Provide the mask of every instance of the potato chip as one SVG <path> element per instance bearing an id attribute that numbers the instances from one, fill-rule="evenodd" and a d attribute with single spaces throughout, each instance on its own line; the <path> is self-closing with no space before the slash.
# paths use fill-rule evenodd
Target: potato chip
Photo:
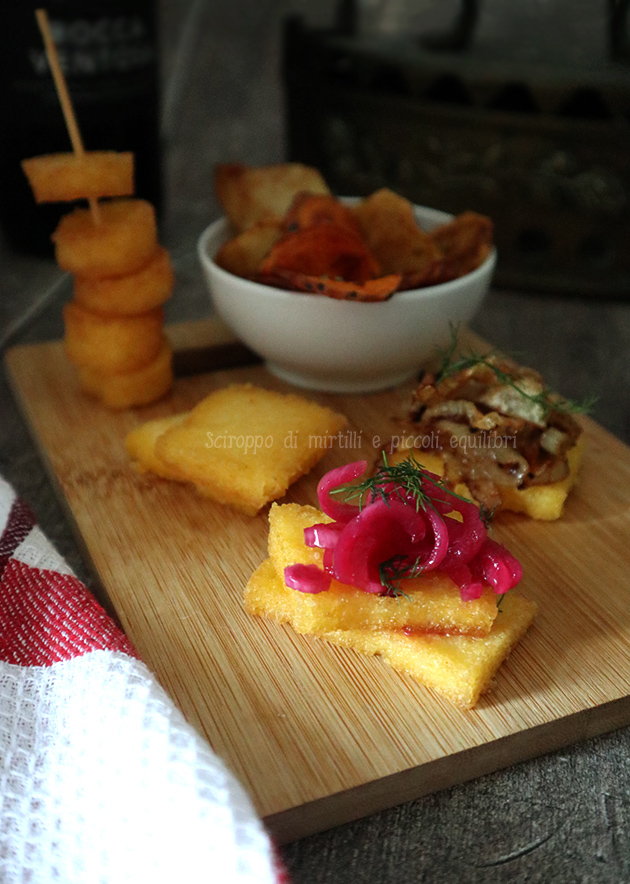
<path id="1" fill-rule="evenodd" d="M 368 280 L 361 284 L 319 276 L 315 276 L 288 271 L 279 270 L 271 274 L 261 276 L 258 281 L 293 291 L 315 294 L 319 294 L 339 300 L 372 301 L 383 301 L 399 290 L 402 278 L 400 274 L 393 274 Z"/>
<path id="2" fill-rule="evenodd" d="M 431 263 L 423 271 L 408 271 L 401 274 L 401 281 L 398 288 L 399 291 L 406 291 L 438 284 L 443 281 L 443 261 L 439 260 Z"/>
<path id="3" fill-rule="evenodd" d="M 286 230 L 293 231 L 323 223 L 333 223 L 348 229 L 357 235 L 362 235 L 358 224 L 351 209 L 331 195 L 312 194 L 303 192 L 296 196 L 285 216 L 284 223 Z"/>
<path id="4" fill-rule="evenodd" d="M 217 166 L 216 183 L 218 196 L 234 226 L 242 232 L 221 247 L 215 259 L 219 266 L 236 275 L 289 290 L 320 294 L 337 299 L 372 301 L 384 300 L 394 293 L 438 284 L 466 274 L 483 262 L 492 249 L 492 225 L 489 219 L 469 211 L 433 232 L 424 231 L 418 224 L 413 203 L 386 187 L 357 203 L 341 200 L 331 195 L 317 170 L 297 164 L 281 164 L 254 169 L 236 163 Z"/>
<path id="5" fill-rule="evenodd" d="M 486 259 L 492 250 L 493 232 L 493 223 L 488 217 L 469 211 L 459 215 L 451 221 L 435 229 L 431 234 L 432 239 L 442 253 L 442 266 L 439 281 L 445 281 L 461 277 L 475 269 Z"/>
<path id="6" fill-rule="evenodd" d="M 302 229 L 288 234 L 276 243 L 259 268 L 261 273 L 272 273 L 277 270 L 298 272 L 313 276 L 323 276 L 361 283 L 380 274 L 379 266 L 360 237 L 347 228 L 334 223 L 325 223 Z"/>
<path id="7" fill-rule="evenodd" d="M 274 245 L 283 236 L 283 226 L 281 221 L 275 220 L 269 220 L 257 224 L 224 243 L 220 248 L 215 257 L 216 264 L 231 273 L 244 278 L 251 278 L 256 275 L 263 260 L 269 253 Z"/>
<path id="8" fill-rule="evenodd" d="M 412 205 L 408 200 L 385 188 L 374 193 L 352 208 L 365 241 L 380 265 L 384 273 L 416 273 L 419 279 L 432 278 L 441 259 L 441 254 L 437 245 L 430 235 L 418 227 Z"/>
<path id="9" fill-rule="evenodd" d="M 215 189 L 217 197 L 227 216 L 237 231 L 241 232 L 263 221 L 283 218 L 296 195 L 302 192 L 321 194 L 329 194 L 329 189 L 320 173 L 316 169 L 297 163 L 283 163 L 254 168 L 239 164 L 219 164 L 215 170 Z"/>

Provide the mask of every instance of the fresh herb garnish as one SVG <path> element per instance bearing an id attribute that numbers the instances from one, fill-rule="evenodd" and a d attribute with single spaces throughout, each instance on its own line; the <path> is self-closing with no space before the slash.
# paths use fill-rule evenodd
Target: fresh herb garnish
<path id="1" fill-rule="evenodd" d="M 379 564 L 379 573 L 380 581 L 384 588 L 386 593 L 396 598 L 406 598 L 409 602 L 409 596 L 400 588 L 400 582 L 404 579 L 408 579 L 419 576 L 422 572 L 422 568 L 419 564 L 419 559 L 416 559 L 414 563 L 410 565 L 404 556 L 397 555 Z"/>
<path id="2" fill-rule="evenodd" d="M 412 450 L 406 459 L 396 464 L 388 464 L 387 455 L 383 451 L 383 462 L 372 476 L 357 484 L 345 484 L 332 489 L 329 493 L 343 495 L 345 502 L 358 502 L 359 510 L 365 503 L 372 502 L 380 496 L 387 504 L 394 495 L 404 502 L 408 502 L 410 498 L 415 501 L 416 511 L 430 507 L 434 508 L 432 489 L 437 488 L 458 500 L 466 502 L 470 501 L 451 490 L 440 480 L 424 470 L 421 463 L 416 460 Z"/>
<path id="3" fill-rule="evenodd" d="M 577 403 L 556 394 L 546 387 L 536 393 L 529 393 L 519 385 L 519 379 L 515 379 L 510 373 L 505 371 L 496 363 L 497 355 L 493 353 L 484 355 L 471 351 L 467 356 L 455 357 L 458 331 L 456 327 L 451 326 L 451 342 L 447 350 L 442 353 L 442 364 L 436 376 L 436 382 L 438 383 L 463 371 L 483 366 L 491 370 L 499 381 L 514 390 L 526 400 L 537 406 L 541 409 L 544 419 L 553 411 L 559 413 L 568 414 L 580 414 L 589 412 L 597 400 L 595 396 L 588 397 L 581 402 Z"/>

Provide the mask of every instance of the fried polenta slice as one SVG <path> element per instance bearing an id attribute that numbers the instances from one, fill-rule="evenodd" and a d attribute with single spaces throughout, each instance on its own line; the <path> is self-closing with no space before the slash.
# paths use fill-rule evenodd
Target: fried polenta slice
<path id="1" fill-rule="evenodd" d="M 91 198 L 132 196 L 134 192 L 134 155 L 130 152 L 102 151 L 92 151 L 81 154 L 71 153 L 57 153 L 39 156 L 23 160 L 21 164 L 37 203 L 72 201 Z"/>
<path id="2" fill-rule="evenodd" d="M 536 604 L 511 591 L 507 596 L 489 634 L 484 637 L 461 635 L 433 635 L 419 634 L 407 635 L 401 630 L 379 630 L 356 629 L 321 631 L 312 631 L 312 635 L 369 656 L 377 655 L 395 669 L 410 675 L 458 707 L 468 709 L 474 707 L 482 694 L 487 690 L 502 663 L 527 630 L 536 612 Z M 249 580 L 244 593 L 244 603 L 247 612 L 290 623 L 287 593 L 299 594 L 287 588 L 278 576 L 271 560 L 267 559 L 262 563 Z"/>
<path id="3" fill-rule="evenodd" d="M 215 170 L 215 190 L 217 197 L 227 216 L 237 232 L 241 232 L 261 222 L 283 218 L 297 194 L 304 192 L 319 194 L 330 194 L 329 188 L 317 169 L 297 163 L 285 163 L 268 165 L 254 168 L 241 164 L 218 164 Z"/>
<path id="4" fill-rule="evenodd" d="M 431 236 L 417 225 L 412 203 L 387 188 L 382 188 L 352 207 L 364 240 L 381 267 L 383 274 L 413 274 L 415 285 L 426 285 L 438 278 L 441 267 L 441 252 Z"/>
<path id="5" fill-rule="evenodd" d="M 399 457 L 413 448 L 415 459 L 428 466 L 427 458 L 436 455 L 437 463 L 429 466 L 450 484 L 465 483 L 469 491 L 468 496 L 488 511 L 512 510 L 536 519 L 550 521 L 561 517 L 566 498 L 576 481 L 584 446 L 583 428 L 573 413 L 583 408 L 550 391 L 538 371 L 495 353 L 473 354 L 455 365 L 448 356 L 437 374 L 425 371 L 413 395 L 406 434 L 391 442 Z"/>
<path id="6" fill-rule="evenodd" d="M 110 373 L 87 366 L 78 366 L 79 383 L 83 390 L 96 396 L 107 407 L 113 410 L 121 410 L 136 406 L 146 405 L 163 397 L 170 389 L 173 382 L 172 359 L 172 351 L 169 341 L 164 337 L 162 346 L 155 358 L 147 364 L 137 369 L 125 372 Z"/>
<path id="7" fill-rule="evenodd" d="M 181 475 L 178 470 L 170 467 L 156 455 L 155 451 L 157 439 L 168 430 L 181 424 L 188 415 L 188 411 L 178 414 L 146 421 L 127 434 L 125 441 L 125 448 L 137 471 L 143 473 L 149 472 L 166 479 L 179 480 Z"/>
<path id="8" fill-rule="evenodd" d="M 305 633 L 328 631 L 339 629 L 398 629 L 407 627 L 418 632 L 488 635 L 498 612 L 496 596 L 488 586 L 479 600 L 462 602 L 459 588 L 445 574 L 429 573 L 420 577 L 400 581 L 400 597 L 379 596 L 332 580 L 329 590 L 315 594 L 307 594 L 291 589 L 282 598 L 283 619 L 289 620 L 298 632 Z M 269 556 L 278 575 L 283 580 L 284 568 L 294 564 L 312 564 L 323 567 L 323 550 L 305 546 L 304 529 L 318 523 L 333 521 L 314 507 L 295 504 L 272 505 L 269 513 Z"/>
<path id="9" fill-rule="evenodd" d="M 145 313 L 133 316 L 106 315 L 89 311 L 72 301 L 63 306 L 65 331 L 64 338 L 64 348 L 69 360 L 76 365 L 111 374 L 134 371 L 147 365 L 156 359 L 164 344 L 163 329 L 163 310 L 159 307 Z"/>
<path id="10" fill-rule="evenodd" d="M 74 300 L 81 306 L 96 313 L 124 315 L 134 315 L 144 313 L 165 303 L 171 296 L 174 283 L 174 275 L 169 253 L 165 248 L 159 247 L 151 260 L 137 272 L 122 276 L 104 277 L 81 276 L 75 275 L 73 282 Z"/>
<path id="11" fill-rule="evenodd" d="M 220 503 L 233 506 L 252 516 L 267 503 L 283 496 L 291 484 L 307 472 L 323 457 L 347 422 L 344 416 L 297 395 L 276 393 L 248 384 L 235 384 L 211 393 L 195 407 L 181 424 L 168 430 L 157 439 L 155 449 L 158 458 L 178 473 L 182 479 L 194 483 L 200 492 Z"/>
<path id="12" fill-rule="evenodd" d="M 113 199 L 99 204 L 99 224 L 95 222 L 89 209 L 78 208 L 62 217 L 52 236 L 58 266 L 73 274 L 101 277 L 123 276 L 138 271 L 155 256 L 158 248 L 156 219 L 154 206 L 147 201 L 139 199 Z"/>
<path id="13" fill-rule="evenodd" d="M 567 497 L 577 480 L 585 446 L 583 433 L 573 447 L 567 453 L 569 472 L 568 476 L 562 480 L 544 485 L 535 485 L 524 488 L 505 486 L 497 486 L 501 501 L 500 509 L 521 513 L 535 520 L 552 521 L 561 517 Z M 414 452 L 415 459 L 426 469 L 441 477 L 445 475 L 446 465 L 442 456 L 435 452 L 418 450 Z M 474 501 L 474 496 L 464 481 L 453 488 L 454 492 Z M 402 448 L 389 457 L 390 463 L 396 463 L 409 457 L 410 449 Z"/>
<path id="14" fill-rule="evenodd" d="M 226 271 L 243 278 L 254 278 L 259 271 L 260 265 L 283 234 L 283 226 L 280 220 L 269 220 L 258 223 L 227 241 L 220 247 L 215 257 L 215 263 Z"/>
<path id="15" fill-rule="evenodd" d="M 521 513 L 537 520 L 552 521 L 560 518 L 564 509 L 564 505 L 569 493 L 576 483 L 585 447 L 585 439 L 583 433 L 578 439 L 574 447 L 567 452 L 567 459 L 569 467 L 569 475 L 560 481 L 544 485 L 535 485 L 525 488 L 502 487 L 500 491 L 503 509 Z"/>

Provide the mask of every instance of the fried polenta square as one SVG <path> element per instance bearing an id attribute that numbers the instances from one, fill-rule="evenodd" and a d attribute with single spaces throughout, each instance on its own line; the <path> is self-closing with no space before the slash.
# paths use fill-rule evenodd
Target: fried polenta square
<path id="1" fill-rule="evenodd" d="M 253 516 L 266 504 L 283 496 L 291 484 L 314 467 L 334 443 L 334 439 L 347 424 L 346 417 L 295 394 L 284 394 L 259 388 L 251 384 L 236 384 L 213 392 L 196 406 L 178 425 L 168 428 L 155 442 L 155 457 L 183 481 L 192 482 L 202 494 L 220 503 L 230 505 Z"/>
<path id="2" fill-rule="evenodd" d="M 420 576 L 400 581 L 400 592 L 398 596 L 376 595 L 333 580 L 328 591 L 315 594 L 306 594 L 285 586 L 285 591 L 277 593 L 277 601 L 284 616 L 298 632 L 305 633 L 354 629 L 377 630 L 410 629 L 417 633 L 486 635 L 491 631 L 498 612 L 496 595 L 488 585 L 479 599 L 463 602 L 459 589 L 447 575 L 430 572 Z M 273 504 L 269 513 L 269 557 L 282 581 L 285 568 L 296 563 L 323 566 L 323 550 L 306 546 L 303 530 L 311 525 L 333 521 L 314 507 L 288 503 L 283 505 Z"/>
<path id="3" fill-rule="evenodd" d="M 488 690 L 500 666 L 528 629 L 536 612 L 535 603 L 511 591 L 503 602 L 490 633 L 483 637 L 456 635 L 407 634 L 401 629 L 386 630 L 313 628 L 310 633 L 316 637 L 369 656 L 378 656 L 395 669 L 413 677 L 458 707 L 468 710 L 476 705 L 481 695 Z M 293 612 L 287 609 L 285 597 L 288 590 L 276 571 L 271 559 L 266 559 L 253 574 L 245 588 L 244 597 L 245 608 L 249 613 L 296 625 Z"/>
<path id="4" fill-rule="evenodd" d="M 178 470 L 170 467 L 157 456 L 155 450 L 157 439 L 169 429 L 182 423 L 189 413 L 185 412 L 180 414 L 173 415 L 144 422 L 129 433 L 125 440 L 125 446 L 127 453 L 130 457 L 136 470 L 142 473 L 150 472 L 166 479 L 181 480 L 181 474 Z"/>

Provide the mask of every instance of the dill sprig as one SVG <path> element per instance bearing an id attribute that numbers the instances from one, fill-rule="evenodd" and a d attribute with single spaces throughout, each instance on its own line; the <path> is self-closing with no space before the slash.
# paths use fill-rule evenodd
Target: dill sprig
<path id="1" fill-rule="evenodd" d="M 387 459 L 386 451 L 382 453 L 383 461 L 373 475 L 359 483 L 348 483 L 330 490 L 330 494 L 342 495 L 345 502 L 357 502 L 359 511 L 365 505 L 382 498 L 388 506 L 393 496 L 408 504 L 411 500 L 415 501 L 416 511 L 430 507 L 435 510 L 436 489 L 454 499 L 470 503 L 468 499 L 451 490 L 439 479 L 426 471 L 411 451 L 406 459 L 396 464 L 390 464 Z M 397 554 L 379 564 L 379 579 L 386 593 L 397 598 L 409 598 L 400 587 L 400 581 L 420 576 L 423 572 L 419 557 L 413 562 L 405 556 Z M 482 518 L 489 520 L 492 514 L 486 509 Z"/>
<path id="2" fill-rule="evenodd" d="M 404 556 L 396 555 L 391 558 L 379 564 L 379 575 L 380 581 L 386 591 L 386 593 L 396 598 L 404 598 L 409 600 L 409 596 L 402 590 L 400 584 L 403 579 L 408 579 L 419 576 L 423 571 L 418 558 L 411 564 L 406 560 Z"/>
<path id="3" fill-rule="evenodd" d="M 345 502 L 357 502 L 360 510 L 366 503 L 372 502 L 380 497 L 388 504 L 394 495 L 404 502 L 408 502 L 410 498 L 415 501 L 416 511 L 430 507 L 434 508 L 434 500 L 435 494 L 431 493 L 433 489 L 438 489 L 458 500 L 468 502 L 465 498 L 450 489 L 439 479 L 427 472 L 415 457 L 412 450 L 406 459 L 396 464 L 390 464 L 384 451 L 383 462 L 372 475 L 361 482 L 344 484 L 332 489 L 329 493 L 342 495 Z"/>
<path id="4" fill-rule="evenodd" d="M 442 364 L 436 376 L 437 383 L 461 372 L 483 366 L 491 370 L 499 381 L 514 390 L 524 399 L 539 407 L 545 419 L 552 412 L 567 414 L 584 414 L 589 412 L 597 400 L 595 396 L 586 397 L 582 402 L 578 403 L 564 397 L 559 396 L 547 387 L 536 393 L 529 393 L 520 386 L 517 379 L 503 369 L 494 360 L 498 357 L 492 353 L 485 355 L 471 351 L 467 356 L 455 357 L 457 345 L 457 328 L 451 325 L 451 342 L 447 350 L 442 353 Z"/>

